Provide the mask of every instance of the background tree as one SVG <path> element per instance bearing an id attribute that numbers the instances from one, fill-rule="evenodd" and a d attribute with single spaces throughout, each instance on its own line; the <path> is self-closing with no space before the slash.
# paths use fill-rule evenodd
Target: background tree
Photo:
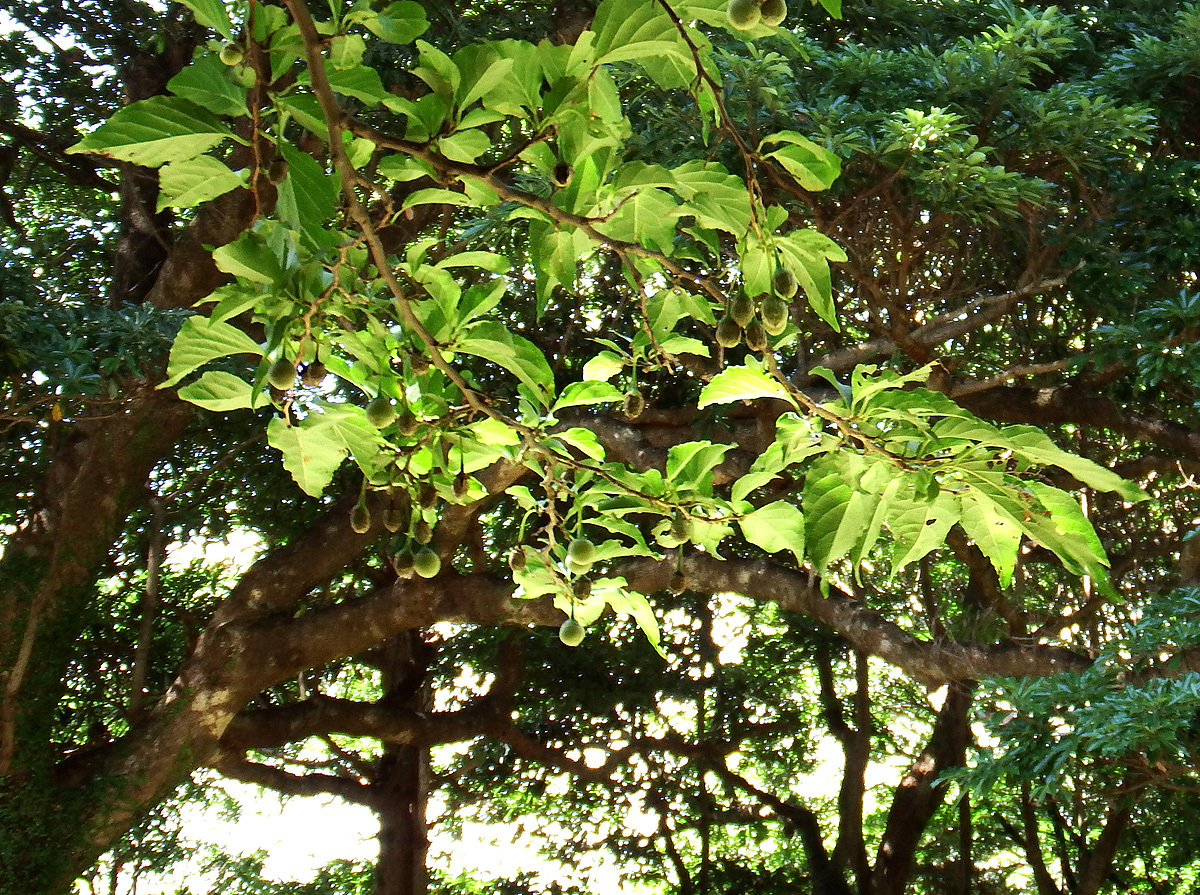
<path id="1" fill-rule="evenodd" d="M 10 3 L 4 165 L 9 248 L 0 325 L 5 395 L 0 727 L 0 879 L 25 891 L 64 891 L 110 849 L 109 868 L 160 866 L 178 853 L 168 814 L 190 774 L 205 767 L 292 793 L 332 792 L 374 808 L 382 821 L 376 892 L 425 892 L 428 794 L 444 790 L 448 828 L 468 817 L 562 820 L 556 854 L 609 850 L 633 878 L 677 892 L 814 891 L 1147 891 L 1185 884 L 1193 870 L 1180 825 L 1193 814 L 1194 611 L 1193 489 L 1196 466 L 1194 177 L 1194 10 L 1132 3 L 1071 12 L 976 2 L 792 10 L 785 27 L 729 28 L 724 3 L 608 0 L 592 13 L 572 8 L 234 4 L 197 0 L 180 7 L 55 10 Z M 252 561 L 168 562 L 170 544 L 217 543 L 237 530 L 257 535 Z M 842 753 L 839 785 L 817 795 L 806 786 L 831 739 Z M 337 866 L 314 885 L 354 892 L 362 876 Z M 565 619 L 592 629 L 574 653 L 553 637 Z M 254 861 L 225 864 L 226 879 L 259 887 Z"/>

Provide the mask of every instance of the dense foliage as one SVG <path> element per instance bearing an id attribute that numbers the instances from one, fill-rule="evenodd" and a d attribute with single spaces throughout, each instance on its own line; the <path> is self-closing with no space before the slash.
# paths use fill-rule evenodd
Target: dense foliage
<path id="1" fill-rule="evenodd" d="M 381 855 L 373 869 L 335 863 L 306 892 L 586 891 L 586 878 L 452 879 L 427 859 L 428 836 L 476 820 L 522 822 L 558 860 L 584 868 L 599 854 L 648 892 L 1186 892 L 1194 877 L 1198 684 L 1200 397 L 1195 103 L 1200 12 L 1188 5 L 1129 0 L 1076 9 L 980 1 L 799 5 L 782 20 L 779 0 L 608 0 L 588 6 L 211 0 L 57 9 L 11 0 L 1 40 L 0 207 L 6 227 L 0 304 L 0 889 L 60 893 L 80 879 L 118 891 L 182 858 L 180 807 L 214 798 L 211 771 L 295 795 L 333 793 L 377 812 Z M 221 891 L 276 892 L 257 857 L 215 856 L 209 864 Z"/>

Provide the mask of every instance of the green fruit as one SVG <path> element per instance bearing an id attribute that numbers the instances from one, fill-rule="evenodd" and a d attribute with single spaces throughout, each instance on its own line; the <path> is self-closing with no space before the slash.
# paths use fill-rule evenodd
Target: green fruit
<path id="1" fill-rule="evenodd" d="M 731 317 L 739 326 L 744 328 L 754 316 L 755 312 L 753 301 L 744 294 L 738 294 L 729 301 L 727 312 L 727 316 Z"/>
<path id="2" fill-rule="evenodd" d="M 402 578 L 407 578 L 411 577 L 414 571 L 414 563 L 413 556 L 406 551 L 399 551 L 390 558 L 394 569 L 397 575 Z"/>
<path id="3" fill-rule="evenodd" d="M 411 518 L 411 508 L 406 492 L 393 492 L 391 501 L 385 511 L 384 524 L 388 531 L 394 533 L 400 531 Z"/>
<path id="4" fill-rule="evenodd" d="M 670 536 L 679 543 L 683 543 L 690 540 L 692 533 L 692 525 L 690 520 L 684 513 L 677 513 L 673 519 L 670 529 Z"/>
<path id="5" fill-rule="evenodd" d="M 586 635 L 586 629 L 577 621 L 573 618 L 568 618 L 561 625 L 559 631 L 559 639 L 565 645 L 571 647 L 576 647 L 582 642 Z"/>
<path id="6" fill-rule="evenodd" d="M 744 334 L 747 347 L 752 351 L 757 352 L 761 352 L 765 350 L 767 346 L 767 336 L 763 325 L 758 319 L 753 319 L 747 326 Z"/>
<path id="7" fill-rule="evenodd" d="M 284 357 L 272 363 L 267 374 L 267 379 L 270 385 L 282 391 L 286 391 L 294 387 L 296 380 L 296 372 L 295 365 Z"/>
<path id="8" fill-rule="evenodd" d="M 222 63 L 228 66 L 235 66 L 241 63 L 244 58 L 244 52 L 240 46 L 233 42 L 227 42 L 222 45 L 219 53 L 219 57 Z"/>
<path id="9" fill-rule="evenodd" d="M 435 506 L 438 498 L 437 491 L 434 485 L 430 482 L 426 482 L 421 485 L 418 496 L 418 503 L 422 509 L 430 509 Z"/>
<path id="10" fill-rule="evenodd" d="M 434 578 L 441 570 L 441 560 L 438 554 L 428 547 L 422 547 L 413 557 L 413 568 L 417 575 L 423 578 Z"/>
<path id="11" fill-rule="evenodd" d="M 527 557 L 523 549 L 518 547 L 513 550 L 509 556 L 508 563 L 511 570 L 515 572 L 519 572 L 525 568 L 527 564 Z"/>
<path id="12" fill-rule="evenodd" d="M 428 521 L 421 517 L 414 524 L 412 533 L 413 539 L 422 544 L 428 544 L 432 538 L 432 527 Z"/>
<path id="13" fill-rule="evenodd" d="M 418 422 L 414 414 L 406 408 L 397 416 L 397 424 L 400 434 L 404 437 L 411 437 L 416 433 L 418 426 Z"/>
<path id="14" fill-rule="evenodd" d="M 725 315 L 716 328 L 716 337 L 717 341 L 723 348 L 730 349 L 735 347 L 740 343 L 742 336 L 742 329 L 740 325 L 729 316 Z"/>
<path id="15" fill-rule="evenodd" d="M 464 471 L 460 471 L 455 477 L 452 484 L 452 490 L 453 494 L 456 499 L 462 499 L 466 497 L 470 489 L 470 476 Z"/>
<path id="16" fill-rule="evenodd" d="M 314 362 L 305 365 L 302 369 L 300 375 L 300 379 L 303 384 L 310 387 L 314 387 L 320 385 L 327 375 L 327 369 L 321 362 Z"/>
<path id="17" fill-rule="evenodd" d="M 352 510 L 350 520 L 351 527 L 354 532 L 358 534 L 365 534 L 370 530 L 372 521 L 370 513 L 366 506 L 362 504 L 357 504 Z"/>
<path id="18" fill-rule="evenodd" d="M 635 389 L 625 394 L 623 401 L 623 413 L 629 419 L 636 419 L 641 415 L 645 408 L 645 398 L 640 392 Z"/>
<path id="19" fill-rule="evenodd" d="M 785 0 L 763 0 L 760 10 L 762 24 L 772 27 L 778 26 L 783 22 L 787 15 L 787 8 Z"/>
<path id="20" fill-rule="evenodd" d="M 381 429 L 391 424 L 396 419 L 396 411 L 391 399 L 383 395 L 379 395 L 371 400 L 366 407 L 366 417 L 369 423 L 375 427 Z"/>
<path id="21" fill-rule="evenodd" d="M 741 30 L 749 30 L 759 23 L 761 17 L 760 8 L 757 0 L 730 0 L 727 9 L 727 20 L 732 27 Z"/>
<path id="22" fill-rule="evenodd" d="M 776 273 L 773 279 L 772 284 L 773 291 L 778 295 L 784 298 L 790 298 L 796 294 L 798 287 L 798 282 L 794 274 L 788 268 L 780 268 Z"/>
<path id="23" fill-rule="evenodd" d="M 595 559 L 595 545 L 588 538 L 576 538 L 569 543 L 567 551 L 567 559 L 569 563 L 577 566 L 590 568 Z"/>
<path id="24" fill-rule="evenodd" d="M 592 594 L 592 583 L 590 579 L 586 578 L 578 578 L 573 584 L 573 594 L 576 600 L 582 602 L 589 600 Z"/>
<path id="25" fill-rule="evenodd" d="M 278 157 L 269 164 L 267 175 L 269 182 L 275 185 L 281 184 L 286 177 L 288 172 L 288 163 L 283 157 Z"/>
<path id="26" fill-rule="evenodd" d="M 768 334 L 776 336 L 783 332 L 787 325 L 789 314 L 789 304 L 777 295 L 770 295 L 763 300 L 760 310 L 763 327 Z"/>

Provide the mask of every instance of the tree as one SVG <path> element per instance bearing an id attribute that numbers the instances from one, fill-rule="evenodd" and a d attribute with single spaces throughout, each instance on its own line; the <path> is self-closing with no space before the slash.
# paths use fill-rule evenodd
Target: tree
<path id="1" fill-rule="evenodd" d="M 1196 321 L 1192 101 L 1194 11 L 1133 3 L 1071 12 L 976 2 L 792 10 L 785 29 L 750 20 L 773 11 L 709 1 L 606 0 L 595 9 L 332 5 L 189 2 L 179 8 L 58 11 L 14 3 L 4 131 L 10 256 L 0 328 L 5 364 L 5 544 L 0 566 L 1 875 L 9 888 L 60 893 L 117 845 L 202 767 L 296 793 L 330 791 L 372 806 L 382 818 L 376 892 L 425 892 L 426 797 L 437 779 L 463 813 L 581 817 L 575 849 L 606 843 L 640 877 L 686 892 L 769 890 L 805 882 L 827 893 L 999 890 L 998 862 L 1018 848 L 1039 892 L 1098 892 L 1188 871 L 1178 830 L 1156 817 L 1169 789 L 1191 786 L 1195 592 L 1194 522 Z M 168 564 L 168 546 L 237 530 L 260 536 L 253 563 Z M 797 790 L 822 736 L 841 744 L 844 771 L 832 805 Z M 868 799 L 865 770 L 880 762 L 902 767 L 887 799 Z M 629 835 L 611 818 L 632 803 L 659 819 L 654 835 Z M 746 625 L 741 661 L 722 656 L 715 626 Z M 430 747 L 458 741 L 472 750 L 430 768 Z M 456 682 L 464 668 L 491 682 L 470 699 Z M 319 769 L 296 750 L 316 737 L 328 754 Z M 976 743 L 973 719 L 987 720 L 995 751 Z M 498 796 L 494 784 L 513 773 L 530 785 Z M 79 84 L 81 61 L 102 89 Z M 921 691 L 945 687 L 935 711 Z M 1174 818 L 1195 807 L 1171 795 Z"/>

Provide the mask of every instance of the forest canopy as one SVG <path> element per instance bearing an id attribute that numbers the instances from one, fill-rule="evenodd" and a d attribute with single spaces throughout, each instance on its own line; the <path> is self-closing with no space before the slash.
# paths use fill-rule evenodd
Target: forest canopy
<path id="1" fill-rule="evenodd" d="M 1073 893 L 1189 891 L 1195 882 L 1200 693 L 1200 310 L 1196 104 L 1200 89 L 1200 10 L 1189 4 L 1120 0 L 1085 7 L 1019 6 L 998 0 L 785 3 L 765 0 L 603 0 L 599 4 L 221 0 L 46 6 L 9 0 L 0 21 L 0 288 L 0 892 L 124 891 L 189 857 L 183 809 L 217 800 L 221 776 L 295 796 L 330 794 L 371 809 L 380 821 L 376 862 L 331 864 L 304 892 L 586 892 L 586 881 L 452 876 L 428 857 L 429 839 L 475 821 L 520 823 L 569 866 L 604 860 L 638 891 L 670 893 Z M 219 891 L 282 892 L 254 860 L 216 854 L 209 863 Z"/>

